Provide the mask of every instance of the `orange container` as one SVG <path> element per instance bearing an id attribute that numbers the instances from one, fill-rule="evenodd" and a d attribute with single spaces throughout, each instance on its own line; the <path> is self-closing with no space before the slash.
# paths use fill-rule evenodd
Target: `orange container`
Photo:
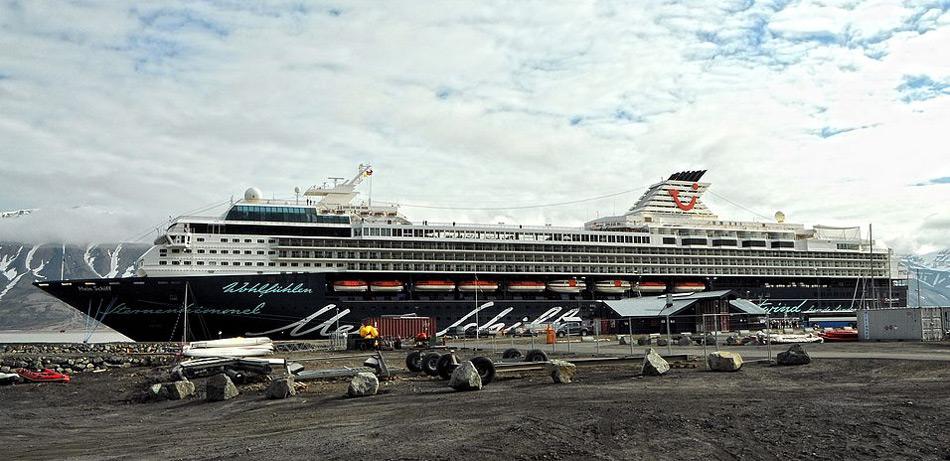
<path id="1" fill-rule="evenodd" d="M 556 342 L 556 334 L 554 329 L 550 326 L 548 326 L 546 330 L 546 343 L 549 344 L 555 344 Z"/>

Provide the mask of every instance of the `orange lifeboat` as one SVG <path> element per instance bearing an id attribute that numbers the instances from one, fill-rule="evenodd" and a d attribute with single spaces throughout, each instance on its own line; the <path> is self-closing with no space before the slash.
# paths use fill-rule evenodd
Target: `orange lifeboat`
<path id="1" fill-rule="evenodd" d="M 637 290 L 641 293 L 645 293 L 649 294 L 656 293 L 662 293 L 666 291 L 666 284 L 662 282 L 654 282 L 646 281 L 644 282 L 640 282 L 637 286 Z"/>
<path id="2" fill-rule="evenodd" d="M 401 292 L 403 289 L 403 285 L 401 281 L 395 280 L 386 280 L 382 281 L 374 281 L 370 283 L 370 291 L 374 292 L 383 293 L 388 293 Z"/>
<path id="3" fill-rule="evenodd" d="M 341 280 L 333 283 L 333 287 L 334 291 L 341 292 L 364 292 L 368 290 L 368 285 L 365 281 L 359 280 Z"/>
<path id="4" fill-rule="evenodd" d="M 480 280 L 473 280 L 469 281 L 465 281 L 458 284 L 458 290 L 465 292 L 471 292 L 478 291 L 483 292 L 492 291 L 496 291 L 499 287 L 498 283 L 492 281 Z"/>
<path id="5" fill-rule="evenodd" d="M 511 292 L 517 292 L 521 293 L 530 292 L 541 292 L 545 290 L 545 285 L 543 282 L 535 281 L 513 281 L 508 284 L 508 290 Z"/>
<path id="6" fill-rule="evenodd" d="M 603 280 L 595 283 L 595 290 L 602 293 L 617 294 L 622 294 L 631 288 L 631 284 L 629 281 L 616 279 L 618 280 Z"/>
<path id="7" fill-rule="evenodd" d="M 586 288 L 586 284 L 584 281 L 575 279 L 568 279 L 566 280 L 557 280 L 548 282 L 547 287 L 550 290 L 557 293 L 572 294 L 578 294 Z"/>
<path id="8" fill-rule="evenodd" d="M 414 286 L 416 291 L 429 292 L 446 292 L 455 290 L 456 285 L 454 282 L 445 280 L 427 280 L 416 282 Z"/>
<path id="9" fill-rule="evenodd" d="M 703 291 L 705 290 L 705 285 L 700 282 L 679 282 L 674 285 L 673 291 L 677 293 L 683 293 Z"/>

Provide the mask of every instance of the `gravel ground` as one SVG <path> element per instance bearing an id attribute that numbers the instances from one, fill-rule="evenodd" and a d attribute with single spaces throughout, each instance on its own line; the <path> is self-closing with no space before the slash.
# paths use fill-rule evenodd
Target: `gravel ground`
<path id="1" fill-rule="evenodd" d="M 479 392 L 456 393 L 438 379 L 406 375 L 384 383 L 376 397 L 345 399 L 346 381 L 312 383 L 296 397 L 278 401 L 265 400 L 260 385 L 243 387 L 241 396 L 226 402 L 208 403 L 201 399 L 139 403 L 143 390 L 162 376 L 163 369 L 118 369 L 107 373 L 78 375 L 70 385 L 28 384 L 0 387 L 0 420 L 5 422 L 0 444 L 13 459 L 212 459 L 280 457 L 286 459 L 523 459 L 705 459 L 950 459 L 950 365 L 927 361 L 817 359 L 807 367 L 773 367 L 751 362 L 738 373 L 714 373 L 698 368 L 676 368 L 661 378 L 638 377 L 639 367 L 629 364 L 580 368 L 574 384 L 556 385 L 542 374 L 503 375 Z M 400 367 L 403 354 L 389 353 L 390 364 Z M 323 362 L 339 367 L 344 361 Z"/>

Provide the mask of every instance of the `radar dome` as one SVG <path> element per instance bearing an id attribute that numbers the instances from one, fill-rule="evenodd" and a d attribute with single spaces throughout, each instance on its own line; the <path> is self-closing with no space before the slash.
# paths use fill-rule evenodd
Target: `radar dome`
<path id="1" fill-rule="evenodd" d="M 244 195 L 244 199 L 247 201 L 256 201 L 261 199 L 262 193 L 259 188 L 254 187 L 250 187 L 252 188 L 247 189 Z"/>

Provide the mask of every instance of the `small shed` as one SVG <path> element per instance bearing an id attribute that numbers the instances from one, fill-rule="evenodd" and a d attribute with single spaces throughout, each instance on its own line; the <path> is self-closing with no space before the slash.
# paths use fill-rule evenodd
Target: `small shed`
<path id="1" fill-rule="evenodd" d="M 764 317 L 768 314 L 761 307 L 748 300 L 739 298 L 736 292 L 731 290 L 711 291 L 620 299 L 602 301 L 606 308 L 605 317 L 615 319 L 618 332 L 625 332 L 632 329 L 634 333 L 662 333 L 666 331 L 666 320 L 670 320 L 670 329 L 671 333 L 722 331 L 757 328 L 764 324 Z"/>

